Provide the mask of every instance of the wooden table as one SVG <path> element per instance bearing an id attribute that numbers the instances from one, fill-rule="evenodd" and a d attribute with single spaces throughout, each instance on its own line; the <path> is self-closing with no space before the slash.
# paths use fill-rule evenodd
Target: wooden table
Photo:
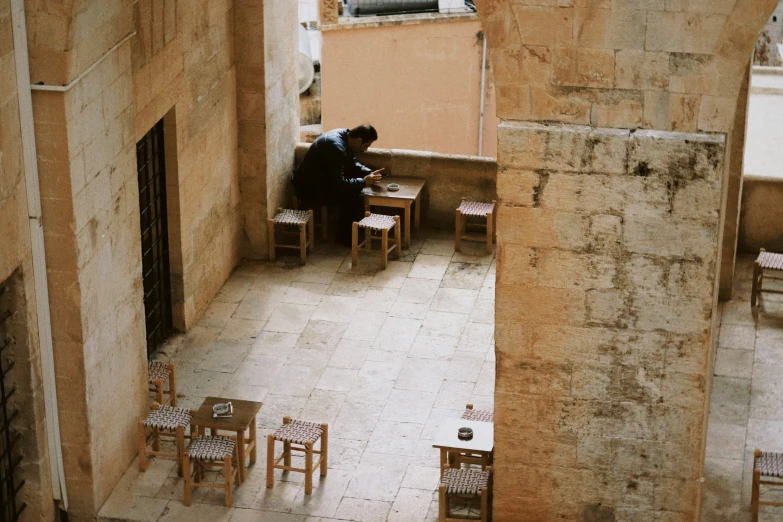
<path id="1" fill-rule="evenodd" d="M 492 453 L 494 446 L 494 424 L 490 422 L 471 421 L 453 418 L 444 420 L 440 430 L 432 446 L 440 449 L 441 455 L 440 464 L 442 476 L 446 468 L 451 467 L 454 463 L 458 468 L 461 455 L 478 455 L 483 467 L 491 462 Z M 462 427 L 468 427 L 473 429 L 473 438 L 469 440 L 459 440 L 458 429 Z"/>
<path id="2" fill-rule="evenodd" d="M 385 207 L 400 208 L 404 210 L 403 239 L 403 247 L 408 248 L 410 244 L 411 218 L 411 205 L 415 202 L 414 230 L 418 232 L 420 225 L 421 206 L 420 202 L 421 192 L 425 184 L 426 180 L 419 178 L 387 176 L 383 178 L 378 184 L 362 189 L 365 200 L 365 208 L 368 212 L 372 205 Z M 389 183 L 396 183 L 400 185 L 399 191 L 389 191 L 387 188 Z"/>
<path id="3" fill-rule="evenodd" d="M 206 429 L 210 429 L 213 436 L 218 431 L 234 432 L 236 437 L 238 460 L 238 471 L 241 484 L 245 479 L 246 474 L 245 467 L 245 455 L 249 450 L 250 463 L 256 463 L 256 416 L 263 403 L 257 402 L 215 397 L 207 397 L 190 422 L 197 426 L 199 435 L 204 435 Z M 230 401 L 233 406 L 233 414 L 231 418 L 213 418 L 213 405 L 217 403 L 225 403 Z M 245 438 L 245 430 L 249 430 L 249 436 Z"/>

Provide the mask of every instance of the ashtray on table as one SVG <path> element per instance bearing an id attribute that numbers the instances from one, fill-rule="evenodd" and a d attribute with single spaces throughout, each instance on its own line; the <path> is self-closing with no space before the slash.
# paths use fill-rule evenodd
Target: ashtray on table
<path id="1" fill-rule="evenodd" d="M 466 427 L 462 427 L 458 429 L 458 438 L 461 440 L 471 440 L 473 437 L 473 432 L 472 428 Z"/>

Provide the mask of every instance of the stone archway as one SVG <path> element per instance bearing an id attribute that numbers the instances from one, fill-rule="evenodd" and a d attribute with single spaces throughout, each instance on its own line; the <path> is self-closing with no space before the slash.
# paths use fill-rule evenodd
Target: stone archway
<path id="1" fill-rule="evenodd" d="M 737 98 L 756 38 L 777 0 L 478 0 L 478 7 L 488 38 L 495 77 L 499 118 L 498 193 L 500 198 L 496 330 L 497 362 L 494 520 L 697 520 L 699 512 L 711 368 L 713 322 L 730 143 Z"/>

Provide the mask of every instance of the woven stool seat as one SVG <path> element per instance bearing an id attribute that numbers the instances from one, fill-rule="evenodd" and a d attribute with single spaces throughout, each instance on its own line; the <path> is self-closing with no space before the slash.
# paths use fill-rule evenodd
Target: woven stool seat
<path id="1" fill-rule="evenodd" d="M 369 228 L 373 230 L 390 230 L 394 227 L 395 223 L 394 217 L 381 214 L 370 214 L 358 222 L 359 227 L 365 228 Z"/>
<path id="2" fill-rule="evenodd" d="M 274 216 L 274 222 L 278 224 L 289 225 L 297 225 L 306 223 L 310 220 L 310 215 L 307 211 L 287 209 L 283 209 Z"/>
<path id="3" fill-rule="evenodd" d="M 765 251 L 760 253 L 757 260 L 762 269 L 766 269 L 775 270 L 779 270 L 783 271 L 783 254 L 768 252 Z"/>
<path id="4" fill-rule="evenodd" d="M 158 362 L 149 362 L 148 366 L 149 380 L 150 383 L 153 383 L 158 380 L 167 380 L 170 375 L 170 367 L 168 363 Z"/>
<path id="5" fill-rule="evenodd" d="M 779 453 L 762 452 L 760 456 L 755 458 L 755 468 L 759 469 L 761 473 L 761 476 L 766 476 L 770 477 L 783 478 L 783 454 Z"/>
<path id="6" fill-rule="evenodd" d="M 228 437 L 218 436 L 201 436 L 193 441 L 187 449 L 187 454 L 192 458 L 200 460 L 223 460 L 225 457 L 233 455 L 235 444 L 234 440 Z"/>
<path id="7" fill-rule="evenodd" d="M 292 442 L 297 444 L 314 443 L 321 437 L 322 431 L 321 425 L 313 422 L 292 419 L 288 424 L 285 424 L 276 429 L 273 435 L 275 440 L 286 442 Z"/>
<path id="8" fill-rule="evenodd" d="M 488 487 L 490 471 L 484 471 L 476 469 L 461 469 L 449 468 L 444 471 L 441 483 L 446 486 L 446 494 L 453 494 L 478 495 L 481 489 Z"/>
<path id="9" fill-rule="evenodd" d="M 494 211 L 495 205 L 494 203 L 490 203 L 470 201 L 462 201 L 458 209 L 462 215 L 469 216 L 485 216 Z"/>
<path id="10" fill-rule="evenodd" d="M 485 422 L 493 422 L 494 416 L 492 410 L 485 410 L 467 409 L 462 413 L 461 419 L 465 420 Z"/>
<path id="11" fill-rule="evenodd" d="M 150 411 L 144 422 L 144 426 L 169 431 L 175 431 L 177 427 L 182 426 L 183 428 L 189 426 L 192 416 L 189 409 L 176 407 L 166 406 L 164 405 Z"/>

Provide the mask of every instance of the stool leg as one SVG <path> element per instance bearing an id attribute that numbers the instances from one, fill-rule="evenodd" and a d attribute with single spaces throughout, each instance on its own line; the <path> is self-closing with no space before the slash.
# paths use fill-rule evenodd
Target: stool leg
<path id="1" fill-rule="evenodd" d="M 190 460 L 189 456 L 185 455 L 182 460 L 182 464 L 184 479 L 184 500 L 183 502 L 185 506 L 191 506 L 191 483 L 192 479 L 190 465 Z"/>
<path id="2" fill-rule="evenodd" d="M 182 426 L 178 426 L 175 432 L 176 444 L 176 448 L 178 468 L 178 473 L 181 477 L 183 475 L 182 462 L 182 458 L 184 454 L 184 429 Z"/>
<path id="3" fill-rule="evenodd" d="M 395 249 L 398 260 L 401 258 L 401 234 L 400 221 L 399 216 L 394 215 L 394 219 L 395 223 L 394 227 Z"/>
<path id="4" fill-rule="evenodd" d="M 755 463 L 756 457 L 760 456 L 760 451 L 756 449 L 754 460 L 754 466 L 752 482 L 752 491 L 751 504 L 752 522 L 758 522 L 760 494 L 760 470 L 755 467 Z"/>
<path id="5" fill-rule="evenodd" d="M 284 465 L 290 467 L 291 465 L 291 458 L 292 454 L 291 449 L 291 443 L 287 441 L 284 441 L 283 460 Z M 283 472 L 287 474 L 287 469 Z"/>
<path id="6" fill-rule="evenodd" d="M 154 382 L 154 383 L 156 390 L 155 389 L 156 397 L 156 402 L 161 405 L 165 404 L 163 398 L 163 388 L 164 384 L 163 380 L 159 379 Z"/>
<path id="7" fill-rule="evenodd" d="M 176 377 L 176 369 L 174 363 L 170 363 L 169 366 L 170 371 L 169 384 L 169 390 L 170 400 L 171 406 L 177 407 Z"/>
<path id="8" fill-rule="evenodd" d="M 481 503 L 481 522 L 487 522 L 488 518 L 488 493 L 487 488 L 482 488 L 480 493 Z"/>
<path id="9" fill-rule="evenodd" d="M 448 500 L 446 496 L 446 487 L 444 484 L 440 484 L 438 489 L 439 493 L 439 522 L 444 522 L 448 516 Z"/>
<path id="10" fill-rule="evenodd" d="M 388 230 L 384 228 L 381 232 L 381 265 L 384 270 L 387 268 L 388 260 Z"/>
<path id="11" fill-rule="evenodd" d="M 267 481 L 266 488 L 273 488 L 274 482 L 274 465 L 275 467 L 274 448 L 275 442 L 273 434 L 270 433 L 267 437 Z"/>
<path id="12" fill-rule="evenodd" d="M 351 248 L 352 266 L 358 266 L 358 222 L 353 222 L 352 225 L 352 250 Z"/>
<path id="13" fill-rule="evenodd" d="M 324 205 L 325 206 L 321 206 L 321 216 L 322 234 L 322 238 L 325 243 L 328 239 L 328 220 L 327 215 L 328 211 L 328 207 Z"/>
<path id="14" fill-rule="evenodd" d="M 486 253 L 491 255 L 492 249 L 493 238 L 494 220 L 494 214 L 495 213 L 491 212 L 486 215 L 487 226 L 486 235 Z"/>
<path id="15" fill-rule="evenodd" d="M 225 493 L 225 503 L 226 507 L 232 507 L 233 500 L 232 469 L 232 457 L 227 455 L 228 456 L 224 456 L 224 467 Z"/>
<path id="16" fill-rule="evenodd" d="M 313 442 L 305 442 L 305 489 L 304 493 L 308 495 L 312 493 L 312 489 L 313 457 Z"/>
<path id="17" fill-rule="evenodd" d="M 143 420 L 139 420 L 138 428 L 139 440 L 139 470 L 142 472 L 146 471 L 147 466 L 146 449 L 146 440 L 145 429 Z"/>
<path id="18" fill-rule="evenodd" d="M 455 251 L 460 253 L 461 249 L 462 222 L 461 212 L 458 208 L 455 212 L 456 216 L 455 223 Z"/>
<path id="19" fill-rule="evenodd" d="M 275 261 L 275 223 L 273 219 L 268 219 L 268 239 L 269 261 Z"/>
<path id="20" fill-rule="evenodd" d="M 751 299 L 751 308 L 756 306 L 759 289 L 759 285 L 760 281 L 759 276 L 761 269 L 757 259 L 754 261 L 753 270 L 752 288 Z"/>
<path id="21" fill-rule="evenodd" d="M 306 223 L 299 224 L 300 234 L 300 263 L 304 266 L 306 263 L 306 254 L 307 250 L 306 231 Z"/>
<path id="22" fill-rule="evenodd" d="M 158 429 L 153 427 L 152 430 L 153 441 L 152 442 L 152 447 L 153 451 L 160 451 L 160 440 L 159 431 Z"/>
<path id="23" fill-rule="evenodd" d="M 308 223 L 309 225 L 309 236 L 308 249 L 309 253 L 313 253 L 314 243 L 315 231 L 315 227 L 313 211 L 309 209 L 310 219 Z M 322 212 L 323 214 L 323 209 Z"/>
<path id="24" fill-rule="evenodd" d="M 327 476 L 328 458 L 328 424 L 321 424 L 322 431 L 321 440 L 321 451 L 320 474 L 322 476 Z"/>

